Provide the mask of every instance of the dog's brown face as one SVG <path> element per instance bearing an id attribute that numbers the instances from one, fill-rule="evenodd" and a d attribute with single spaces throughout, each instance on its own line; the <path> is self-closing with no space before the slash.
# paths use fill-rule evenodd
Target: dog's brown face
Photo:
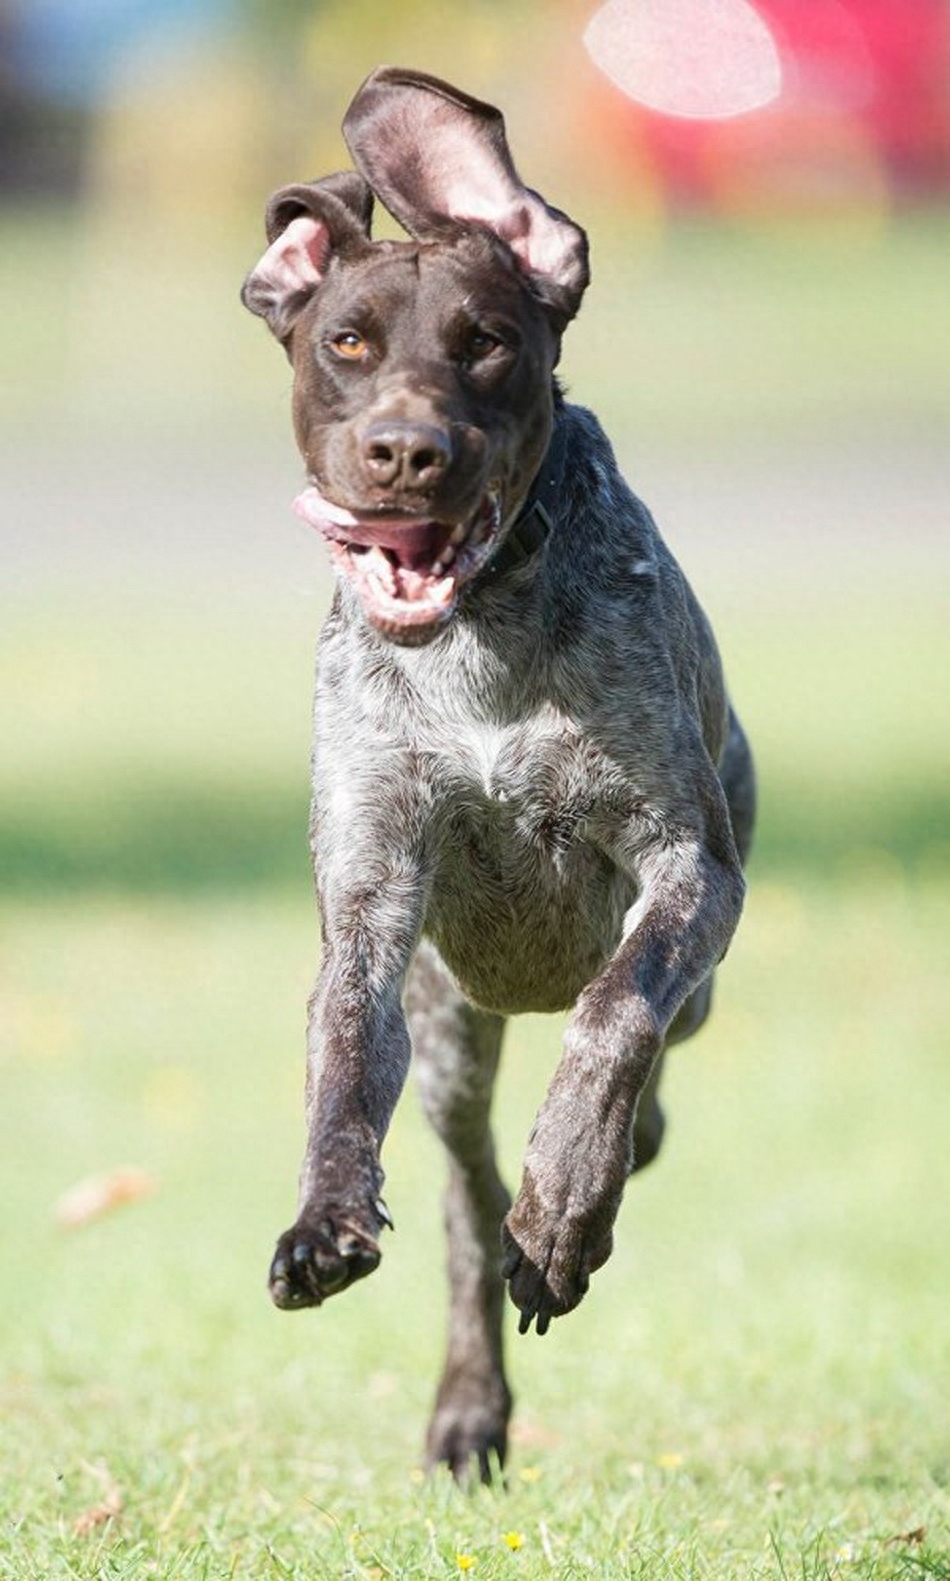
<path id="1" fill-rule="evenodd" d="M 344 124 L 350 148 L 366 179 L 353 173 L 279 191 L 268 206 L 267 227 L 271 245 L 244 286 L 244 303 L 265 318 L 286 348 L 294 369 L 294 423 L 309 479 L 295 509 L 329 541 L 337 570 L 353 584 L 367 620 L 385 636 L 402 643 L 428 642 L 451 619 L 463 590 L 493 558 L 540 468 L 550 436 L 555 368 L 562 329 L 578 307 L 587 277 L 584 233 L 520 184 L 510 163 L 499 113 L 423 76 L 388 69 L 376 73 L 358 94 Z M 374 243 L 370 238 L 371 186 L 418 240 Z"/>
<path id="2" fill-rule="evenodd" d="M 296 507 L 330 541 L 337 569 L 353 582 L 367 619 L 381 632 L 399 641 L 427 640 L 451 617 L 461 592 L 491 558 L 543 460 L 550 432 L 557 337 L 501 247 L 490 236 L 473 234 L 451 243 L 370 245 L 366 255 L 332 269 L 291 332 L 289 348 L 294 371 L 294 422 L 310 483 Z"/>

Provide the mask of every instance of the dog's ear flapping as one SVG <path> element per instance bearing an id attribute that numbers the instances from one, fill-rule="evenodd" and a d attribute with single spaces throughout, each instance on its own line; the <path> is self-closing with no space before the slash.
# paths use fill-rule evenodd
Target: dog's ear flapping
<path id="1" fill-rule="evenodd" d="M 383 204 L 411 235 L 421 240 L 440 239 L 471 223 L 486 227 L 506 242 L 530 284 L 563 327 L 576 313 L 589 280 L 587 240 L 582 229 L 521 182 L 508 149 L 503 118 L 498 110 L 431 76 L 401 68 L 381 67 L 370 76 L 357 93 L 344 119 L 343 133 L 355 163 Z"/>
<path id="2" fill-rule="evenodd" d="M 316 182 L 291 185 L 279 189 L 270 197 L 264 217 L 269 246 L 244 283 L 240 298 L 250 311 L 264 318 L 279 341 L 285 341 L 315 288 L 320 284 L 334 255 L 352 255 L 369 245 L 373 200 L 368 184 L 356 172 L 344 172 Z"/>

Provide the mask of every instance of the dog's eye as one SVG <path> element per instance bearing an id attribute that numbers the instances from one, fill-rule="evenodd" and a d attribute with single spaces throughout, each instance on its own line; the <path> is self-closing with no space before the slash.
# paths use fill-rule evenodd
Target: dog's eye
<path id="1" fill-rule="evenodd" d="M 465 360 L 470 363 L 481 361 L 503 344 L 499 337 L 486 330 L 473 328 L 466 337 L 464 350 Z"/>
<path id="2" fill-rule="evenodd" d="M 345 330 L 332 338 L 331 343 L 333 349 L 340 357 L 350 360 L 355 360 L 364 356 L 368 350 L 367 342 L 356 330 Z"/>

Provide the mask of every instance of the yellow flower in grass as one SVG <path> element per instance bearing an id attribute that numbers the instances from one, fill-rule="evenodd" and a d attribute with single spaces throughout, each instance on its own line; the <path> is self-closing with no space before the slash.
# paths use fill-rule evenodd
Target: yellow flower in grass
<path id="1" fill-rule="evenodd" d="M 455 1556 L 457 1565 L 460 1571 L 465 1572 L 471 1570 L 477 1563 L 477 1557 L 467 1553 L 457 1552 Z"/>
<path id="2" fill-rule="evenodd" d="M 523 1466 L 518 1473 L 521 1481 L 529 1484 L 539 1482 L 541 1475 L 541 1471 L 538 1466 Z"/>
<path id="3" fill-rule="evenodd" d="M 522 1534 L 517 1531 L 513 1530 L 503 1534 L 503 1540 L 507 1547 L 512 1551 L 517 1551 L 523 1546 L 524 1540 Z"/>
<path id="4" fill-rule="evenodd" d="M 668 1452 L 659 1455 L 656 1462 L 659 1467 L 666 1470 L 673 1470 L 678 1468 L 684 1463 L 684 1455 L 678 1452 Z"/>

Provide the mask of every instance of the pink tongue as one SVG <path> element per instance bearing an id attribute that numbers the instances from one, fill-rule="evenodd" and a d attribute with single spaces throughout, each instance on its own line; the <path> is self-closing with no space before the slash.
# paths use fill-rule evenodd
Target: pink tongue
<path id="1" fill-rule="evenodd" d="M 411 569 L 400 567 L 396 574 L 401 597 L 410 602 L 418 602 L 429 598 L 436 586 L 431 576 L 427 576 Z"/>
<path id="2" fill-rule="evenodd" d="M 417 560 L 432 560 L 438 552 L 441 535 L 436 523 L 415 517 L 356 515 L 326 499 L 314 486 L 309 486 L 294 500 L 293 509 L 307 524 L 316 528 L 326 537 L 334 540 L 368 547 L 376 545 L 393 551 L 401 563 L 409 564 Z"/>
<path id="3" fill-rule="evenodd" d="M 309 525 L 336 537 L 334 529 L 357 526 L 357 519 L 351 512 L 330 502 L 313 486 L 309 486 L 296 497 L 293 503 L 293 508 L 296 514 Z"/>

